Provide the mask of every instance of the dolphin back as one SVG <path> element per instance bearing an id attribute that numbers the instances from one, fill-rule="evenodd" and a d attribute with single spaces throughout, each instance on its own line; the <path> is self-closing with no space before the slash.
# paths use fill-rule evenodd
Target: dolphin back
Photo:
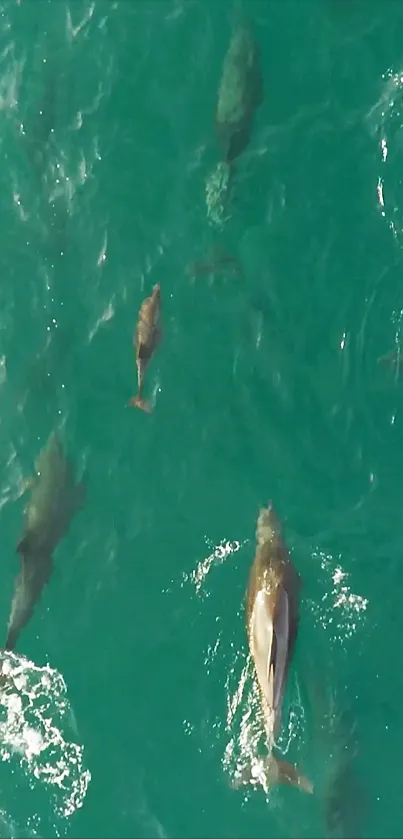
<path id="1" fill-rule="evenodd" d="M 263 101 L 263 86 L 258 45 L 249 26 L 243 24 L 238 26 L 233 34 L 224 62 L 222 75 L 219 87 L 216 114 L 216 129 L 218 138 L 222 146 L 226 163 L 232 162 L 242 153 L 249 143 L 252 131 L 254 114 Z"/>
<path id="2" fill-rule="evenodd" d="M 69 459 L 65 457 L 60 441 L 56 435 L 52 434 L 46 446 L 39 456 L 36 465 L 38 477 L 31 492 L 31 496 L 26 509 L 24 533 L 17 546 L 17 551 L 24 556 L 51 555 L 58 543 L 67 532 L 71 521 L 76 512 L 84 506 L 86 498 L 86 481 L 75 482 L 74 469 Z"/>
<path id="3" fill-rule="evenodd" d="M 86 486 L 83 482 L 79 484 L 65 487 L 57 496 L 49 500 L 49 504 L 44 503 L 42 511 L 38 507 L 35 511 L 34 520 L 28 523 L 23 535 L 17 546 L 17 551 L 23 556 L 36 556 L 41 553 L 52 554 L 58 544 L 67 533 L 74 515 L 84 505 L 86 496 Z"/>

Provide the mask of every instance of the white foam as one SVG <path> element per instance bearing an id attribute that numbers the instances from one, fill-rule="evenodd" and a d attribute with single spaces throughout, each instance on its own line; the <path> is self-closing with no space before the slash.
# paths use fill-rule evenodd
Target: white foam
<path id="1" fill-rule="evenodd" d="M 185 580 L 190 579 L 195 586 L 197 592 L 199 593 L 212 566 L 223 563 L 230 555 L 238 551 L 246 543 L 233 540 L 223 539 L 219 544 L 214 547 L 211 553 L 204 559 L 200 561 L 190 575 L 185 574 Z"/>
<path id="2" fill-rule="evenodd" d="M 28 778 L 31 787 L 38 781 L 49 788 L 55 815 L 65 818 L 70 816 L 82 806 L 91 777 L 89 770 L 84 768 L 82 746 L 69 737 L 68 730 L 77 731 L 75 719 L 71 714 L 66 685 L 62 676 L 50 667 L 38 667 L 26 658 L 3 652 L 2 665 L 2 674 L 5 679 L 5 686 L 0 688 L 0 760 L 4 762 L 17 763 Z"/>

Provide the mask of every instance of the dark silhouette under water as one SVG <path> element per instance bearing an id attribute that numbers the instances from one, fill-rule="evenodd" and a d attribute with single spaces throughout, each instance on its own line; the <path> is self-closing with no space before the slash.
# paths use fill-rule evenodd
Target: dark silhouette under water
<path id="1" fill-rule="evenodd" d="M 76 483 L 72 466 L 65 456 L 59 438 L 53 432 L 38 458 L 36 464 L 37 478 L 31 482 L 31 496 L 26 508 L 24 533 L 16 548 L 21 557 L 21 570 L 16 579 L 14 595 L 10 612 L 5 650 L 13 650 L 21 631 L 31 618 L 36 603 L 40 598 L 43 588 L 49 581 L 53 568 L 53 553 L 58 543 L 67 532 L 74 514 L 85 504 L 86 489 L 84 483 Z"/>
<path id="2" fill-rule="evenodd" d="M 314 734 L 313 741 L 318 749 L 323 766 L 320 799 L 323 803 L 324 827 L 324 836 L 328 839 L 360 839 L 364 834 L 365 813 L 367 808 L 367 794 L 359 773 L 357 762 L 359 750 L 359 741 L 356 718 L 345 690 L 336 690 L 334 674 L 322 670 L 318 672 L 316 664 L 308 658 L 303 663 L 304 678 L 314 725 Z"/>
<path id="3" fill-rule="evenodd" d="M 260 63 L 259 49 L 249 25 L 242 23 L 235 28 L 224 61 L 220 82 L 218 88 L 215 118 L 215 131 L 221 152 L 221 158 L 208 184 L 208 192 L 212 191 L 214 198 L 212 202 L 222 206 L 220 217 L 230 201 L 234 182 L 236 161 L 248 146 L 252 135 L 255 113 L 263 100 L 263 84 Z"/>
<path id="4" fill-rule="evenodd" d="M 207 258 L 193 261 L 188 264 L 186 270 L 188 276 L 193 277 L 204 274 L 222 272 L 230 268 L 240 277 L 244 278 L 244 273 L 240 262 L 237 258 L 227 253 L 217 246 L 212 249 L 210 254 Z"/>
<path id="5" fill-rule="evenodd" d="M 263 103 L 263 86 L 258 45 L 249 26 L 243 24 L 238 26 L 233 35 L 225 58 L 218 93 L 215 121 L 216 132 L 222 152 L 224 162 L 232 165 L 246 148 L 250 140 L 253 128 L 255 110 Z"/>

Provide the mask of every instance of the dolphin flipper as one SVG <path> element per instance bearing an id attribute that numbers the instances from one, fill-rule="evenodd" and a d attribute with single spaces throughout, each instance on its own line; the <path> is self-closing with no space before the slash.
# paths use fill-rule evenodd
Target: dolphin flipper
<path id="1" fill-rule="evenodd" d="M 285 761 L 279 760 L 272 754 L 269 759 L 276 764 L 277 778 L 277 783 L 286 783 L 299 788 L 306 793 L 313 794 L 313 785 L 311 781 L 299 772 L 297 767 Z"/>

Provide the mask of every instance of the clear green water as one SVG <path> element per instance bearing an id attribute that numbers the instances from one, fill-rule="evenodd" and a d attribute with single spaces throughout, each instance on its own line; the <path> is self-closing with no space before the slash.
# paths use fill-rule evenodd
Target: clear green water
<path id="1" fill-rule="evenodd" d="M 401 786 L 402 604 L 402 386 L 394 372 L 376 361 L 399 341 L 403 305 L 402 46 L 403 6 L 394 0 L 247 1 L 262 51 L 265 99 L 257 116 L 253 139 L 239 167 L 232 216 L 222 232 L 212 230 L 207 219 L 204 182 L 219 158 L 212 128 L 217 86 L 235 15 L 234 3 L 187 0 L 51 0 L 9 0 L 0 9 L 1 266 L 0 305 L 1 406 L 0 425 L 2 572 L 0 607 L 5 629 L 17 563 L 15 552 L 25 505 L 19 490 L 50 430 L 60 424 L 77 467 L 89 469 L 88 502 L 57 551 L 55 573 L 19 646 L 19 652 L 54 675 L 41 691 L 58 732 L 59 673 L 65 679 L 69 704 L 64 739 L 32 760 L 27 744 L 1 726 L 0 836 L 159 837 L 181 838 L 324 837 L 329 796 L 339 814 L 338 836 L 402 837 Z M 238 703 L 233 701 L 247 657 L 243 604 L 258 507 L 273 497 L 302 585 L 300 631 L 285 700 L 280 749 L 316 783 L 313 798 L 289 788 L 235 792 L 230 785 L 251 700 L 250 678 Z M 125 408 L 135 388 L 132 336 L 139 304 L 154 282 L 162 283 L 164 338 L 149 372 L 147 388 L 156 400 L 151 417 Z M 218 243 L 241 260 L 244 274 L 188 277 L 186 266 Z M 59 757 L 69 770 L 64 791 L 46 782 L 44 765 L 55 768 Z M 60 812 L 70 793 L 75 793 L 75 812 L 65 818 Z M 75 764 L 66 743 L 76 743 L 82 766 Z"/>

